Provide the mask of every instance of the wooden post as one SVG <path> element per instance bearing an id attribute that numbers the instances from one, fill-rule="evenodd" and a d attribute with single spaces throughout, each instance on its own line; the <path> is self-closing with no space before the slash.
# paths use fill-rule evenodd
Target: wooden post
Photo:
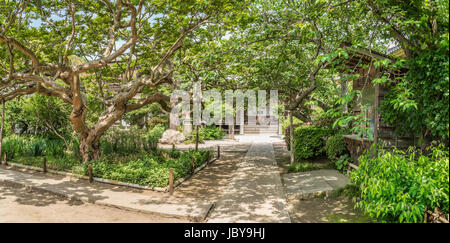
<path id="1" fill-rule="evenodd" d="M 2 153 L 2 144 L 3 132 L 4 126 L 5 110 L 5 101 L 6 100 L 2 99 L 2 113 L 1 117 L 0 134 L 0 157 Z"/>
<path id="2" fill-rule="evenodd" d="M 47 173 L 47 165 L 46 156 L 43 156 L 42 160 L 43 162 L 43 173 Z"/>
<path id="3" fill-rule="evenodd" d="M 171 167 L 169 170 L 169 193 L 172 194 L 173 194 L 174 189 L 173 180 L 173 170 Z"/>
<path id="4" fill-rule="evenodd" d="M 91 183 L 93 183 L 94 179 L 93 181 L 93 176 L 92 167 L 89 163 L 88 167 L 89 181 Z"/>
<path id="5" fill-rule="evenodd" d="M 7 162 L 7 152 L 4 152 L 4 165 L 7 166 L 8 165 Z"/>
<path id="6" fill-rule="evenodd" d="M 200 126 L 196 125 L 196 132 L 195 147 L 195 151 L 198 151 L 199 135 L 199 127 Z"/>
<path id="7" fill-rule="evenodd" d="M 208 149 L 207 153 L 206 162 L 209 163 L 210 161 L 210 152 Z"/>
<path id="8" fill-rule="evenodd" d="M 175 149 L 175 144 L 172 144 L 172 151 L 170 152 L 174 153 Z"/>
<path id="9" fill-rule="evenodd" d="M 195 157 L 192 157 L 191 162 L 191 174 L 194 174 L 195 167 L 194 158 Z"/>
<path id="10" fill-rule="evenodd" d="M 218 152 L 217 153 L 217 159 L 220 159 L 220 147 L 218 144 L 217 149 Z"/>
<path id="11" fill-rule="evenodd" d="M 290 163 L 293 164 L 295 160 L 294 155 L 294 135 L 293 118 L 292 111 L 289 111 L 289 117 L 290 127 L 289 131 L 290 141 L 289 140 L 290 146 Z"/>

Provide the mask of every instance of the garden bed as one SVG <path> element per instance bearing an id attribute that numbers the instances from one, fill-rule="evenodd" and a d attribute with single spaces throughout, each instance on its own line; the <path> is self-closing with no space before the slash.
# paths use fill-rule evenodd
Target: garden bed
<path id="1" fill-rule="evenodd" d="M 116 185 L 125 186 L 141 189 L 152 190 L 166 192 L 169 190 L 169 169 L 173 170 L 174 187 L 176 187 L 196 173 L 203 169 L 209 163 L 213 162 L 211 151 L 189 151 L 185 152 L 175 151 L 165 151 L 159 150 L 156 154 L 152 155 L 146 154 L 141 154 L 125 156 L 106 156 L 99 160 L 89 162 L 81 165 L 76 162 L 66 158 L 59 159 L 51 157 L 47 162 L 47 172 L 57 174 L 85 179 L 89 179 L 88 174 L 88 165 L 92 165 L 94 181 Z M 38 171 L 43 171 L 42 166 L 42 157 L 19 157 L 14 160 L 7 163 L 15 167 L 28 169 Z"/>

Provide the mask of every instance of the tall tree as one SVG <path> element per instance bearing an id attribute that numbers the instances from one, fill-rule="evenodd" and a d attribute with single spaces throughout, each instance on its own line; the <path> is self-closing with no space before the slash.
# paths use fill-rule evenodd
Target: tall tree
<path id="1" fill-rule="evenodd" d="M 97 1 L 92 0 L 66 1 L 41 0 L 33 1 L 22 0 L 18 2 L 2 1 L 0 17 L 1 24 L 0 33 L 0 55 L 8 58 L 2 63 L 0 89 L 0 99 L 10 100 L 19 96 L 37 93 L 57 97 L 72 106 L 70 118 L 73 129 L 77 134 L 81 144 L 80 149 L 84 162 L 100 157 L 100 136 L 126 113 L 139 109 L 151 103 L 160 103 L 164 109 L 169 98 L 164 91 L 172 85 L 174 66 L 170 60 L 183 45 L 185 39 L 194 37 L 200 26 L 219 23 L 225 16 L 231 18 L 243 11 L 244 1 L 220 0 L 211 1 L 193 0 L 169 0 L 139 1 L 117 0 L 113 2 L 109 0 Z"/>

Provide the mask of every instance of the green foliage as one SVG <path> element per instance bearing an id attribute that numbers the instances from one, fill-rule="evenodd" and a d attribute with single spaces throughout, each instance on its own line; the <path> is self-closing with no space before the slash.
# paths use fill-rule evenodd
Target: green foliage
<path id="1" fill-rule="evenodd" d="M 405 78 L 398 80 L 395 87 L 388 93 L 381 107 L 384 122 L 397 127 L 397 132 L 401 134 L 412 131 L 418 136 L 422 136 L 430 134 L 443 140 L 447 140 L 449 136 L 449 48 L 448 42 L 436 50 L 425 50 L 420 52 L 418 56 L 408 62 L 409 70 Z"/>
<path id="2" fill-rule="evenodd" d="M 91 164 L 93 169 L 94 177 L 114 180 L 153 187 L 166 187 L 169 182 L 169 169 L 173 168 L 174 178 L 175 181 L 186 176 L 191 173 L 191 168 L 192 158 L 194 158 L 194 166 L 197 167 L 203 164 L 207 159 L 212 157 L 211 151 L 189 151 L 181 153 L 177 152 L 177 156 L 173 157 L 171 152 L 158 151 L 157 155 L 140 154 L 139 156 L 130 156 L 119 158 L 112 156 L 103 157 L 100 159 L 83 164 L 84 174 L 87 175 L 88 171 L 88 165 Z"/>
<path id="3" fill-rule="evenodd" d="M 156 150 L 158 141 L 161 137 L 164 132 L 165 128 L 164 124 L 158 124 L 148 133 L 144 130 L 133 127 L 129 130 L 125 129 L 115 128 L 109 129 L 105 135 L 102 138 L 100 143 L 103 156 L 116 153 L 126 155 L 135 153 L 139 153 L 143 151 L 152 152 Z"/>
<path id="4" fill-rule="evenodd" d="M 49 139 L 37 137 L 29 136 L 24 136 L 12 135 L 4 138 L 2 151 L 7 153 L 7 159 L 12 160 L 17 157 L 24 156 L 31 157 L 42 156 L 44 155 L 58 157 L 60 158 L 65 156 L 65 145 L 63 141 L 54 139 Z"/>
<path id="5" fill-rule="evenodd" d="M 148 129 L 153 129 L 156 125 L 161 124 L 168 124 L 168 119 L 166 118 L 158 117 L 154 117 L 149 121 L 147 123 Z M 167 125 L 164 126 L 167 128 Z"/>
<path id="6" fill-rule="evenodd" d="M 203 143 L 206 140 L 213 140 L 222 139 L 226 134 L 226 132 L 215 126 L 209 126 L 205 127 L 199 128 L 199 143 Z M 195 129 L 194 129 L 190 138 L 185 141 L 187 144 L 196 142 L 196 133 Z"/>
<path id="7" fill-rule="evenodd" d="M 346 173 L 348 166 L 348 165 L 351 161 L 351 157 L 347 154 L 345 154 L 338 157 L 340 158 L 336 160 L 335 165 L 336 169 L 342 173 Z"/>
<path id="8" fill-rule="evenodd" d="M 219 128 L 220 127 L 214 126 L 206 126 L 208 127 L 201 128 L 199 131 L 199 132 L 204 140 L 213 140 L 222 139 L 226 134 L 227 133 Z"/>
<path id="9" fill-rule="evenodd" d="M 6 108 L 5 115 L 6 113 L 5 123 L 10 125 L 8 127 L 15 127 L 21 134 L 38 135 L 42 137 L 47 137 L 53 139 L 60 139 L 61 137 L 65 137 L 69 135 L 71 129 L 69 120 L 70 112 L 68 105 L 53 97 L 49 97 L 41 95 L 35 95 L 28 97 L 23 97 L 20 99 L 10 101 L 6 103 Z"/>
<path id="10" fill-rule="evenodd" d="M 432 210 L 436 207 L 442 209 L 447 215 L 449 212 L 449 153 L 441 146 L 428 148 L 427 154 L 423 154 L 410 150 L 406 152 L 397 150 L 391 152 L 383 150 L 378 150 L 378 156 L 374 158 L 367 154 L 360 157 L 359 162 L 359 168 L 351 174 L 351 180 L 361 188 L 360 200 L 356 205 L 370 216 L 384 221 L 409 222 L 423 222 L 426 208 Z"/>
<path id="11" fill-rule="evenodd" d="M 80 142 L 78 138 L 73 138 L 71 142 L 71 148 L 72 154 L 75 160 L 80 161 L 82 161 L 82 157 L 80 149 Z"/>
<path id="12" fill-rule="evenodd" d="M 165 126 L 162 124 L 158 124 L 148 133 L 147 138 L 147 142 L 148 146 L 147 150 L 151 151 L 155 151 L 157 149 L 157 145 L 159 140 L 162 136 L 165 130 Z"/>
<path id="13" fill-rule="evenodd" d="M 346 141 L 345 143 L 344 138 L 341 134 L 336 134 L 338 135 L 331 136 L 326 142 L 325 149 L 327 156 L 330 160 L 334 160 L 346 153 L 348 153 Z"/>
<path id="14" fill-rule="evenodd" d="M 297 127 L 294 132 L 294 155 L 296 159 L 306 159 L 324 155 L 325 153 L 325 139 L 333 135 L 336 131 L 330 129 L 310 127 Z"/>
<path id="15" fill-rule="evenodd" d="M 322 167 L 315 165 L 311 163 L 299 162 L 298 162 L 291 164 L 288 168 L 288 172 L 296 173 L 297 172 L 305 172 L 309 171 L 318 170 L 322 168 Z"/>
<path id="16" fill-rule="evenodd" d="M 79 161 L 75 160 L 74 158 L 70 156 L 60 157 L 50 156 L 46 156 L 47 166 L 48 170 L 49 169 L 60 171 L 71 171 L 71 169 L 75 166 L 79 165 Z M 42 157 L 38 157 L 20 156 L 22 157 L 17 157 L 12 161 L 15 163 L 42 168 Z"/>

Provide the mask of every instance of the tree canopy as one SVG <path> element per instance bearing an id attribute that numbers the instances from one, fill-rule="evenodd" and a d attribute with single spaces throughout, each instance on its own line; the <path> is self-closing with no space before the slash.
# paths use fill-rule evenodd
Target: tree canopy
<path id="1" fill-rule="evenodd" d="M 124 117 L 132 122 L 141 118 L 143 113 L 168 110 L 171 91 L 177 88 L 191 88 L 193 82 L 202 82 L 205 89 L 278 89 L 283 109 L 290 111 L 301 120 L 310 122 L 319 119 L 337 119 L 326 115 L 329 110 L 341 110 L 339 116 L 351 116 L 351 112 L 338 104 L 348 104 L 355 96 L 348 87 L 353 72 L 339 63 L 350 55 L 341 43 L 350 43 L 354 47 L 386 53 L 390 47 L 400 46 L 404 51 L 406 58 L 398 58 L 392 63 L 379 63 L 391 69 L 408 69 L 407 75 L 398 80 L 388 76 L 375 80 L 382 83 L 397 82 L 397 87 L 387 97 L 382 109 L 387 123 L 394 124 L 407 120 L 406 130 L 415 130 L 421 136 L 431 134 L 440 138 L 448 138 L 449 121 L 448 104 L 448 1 L 346 0 L 318 0 L 310 1 L 288 0 L 263 1 L 205 0 L 104 0 L 100 1 L 86 0 L 30 0 L 12 1 L 0 0 L 0 100 L 11 101 L 19 97 L 35 94 L 51 96 L 52 99 L 32 98 L 31 103 L 43 108 L 57 102 L 58 107 L 62 107 L 81 143 L 80 148 L 85 162 L 97 158 L 100 152 L 99 138 L 116 122 Z M 33 118 L 42 120 L 53 119 L 45 128 L 59 134 L 68 128 L 53 120 L 57 113 L 47 109 Z M 325 113 L 317 116 L 315 107 L 319 107 Z"/>

